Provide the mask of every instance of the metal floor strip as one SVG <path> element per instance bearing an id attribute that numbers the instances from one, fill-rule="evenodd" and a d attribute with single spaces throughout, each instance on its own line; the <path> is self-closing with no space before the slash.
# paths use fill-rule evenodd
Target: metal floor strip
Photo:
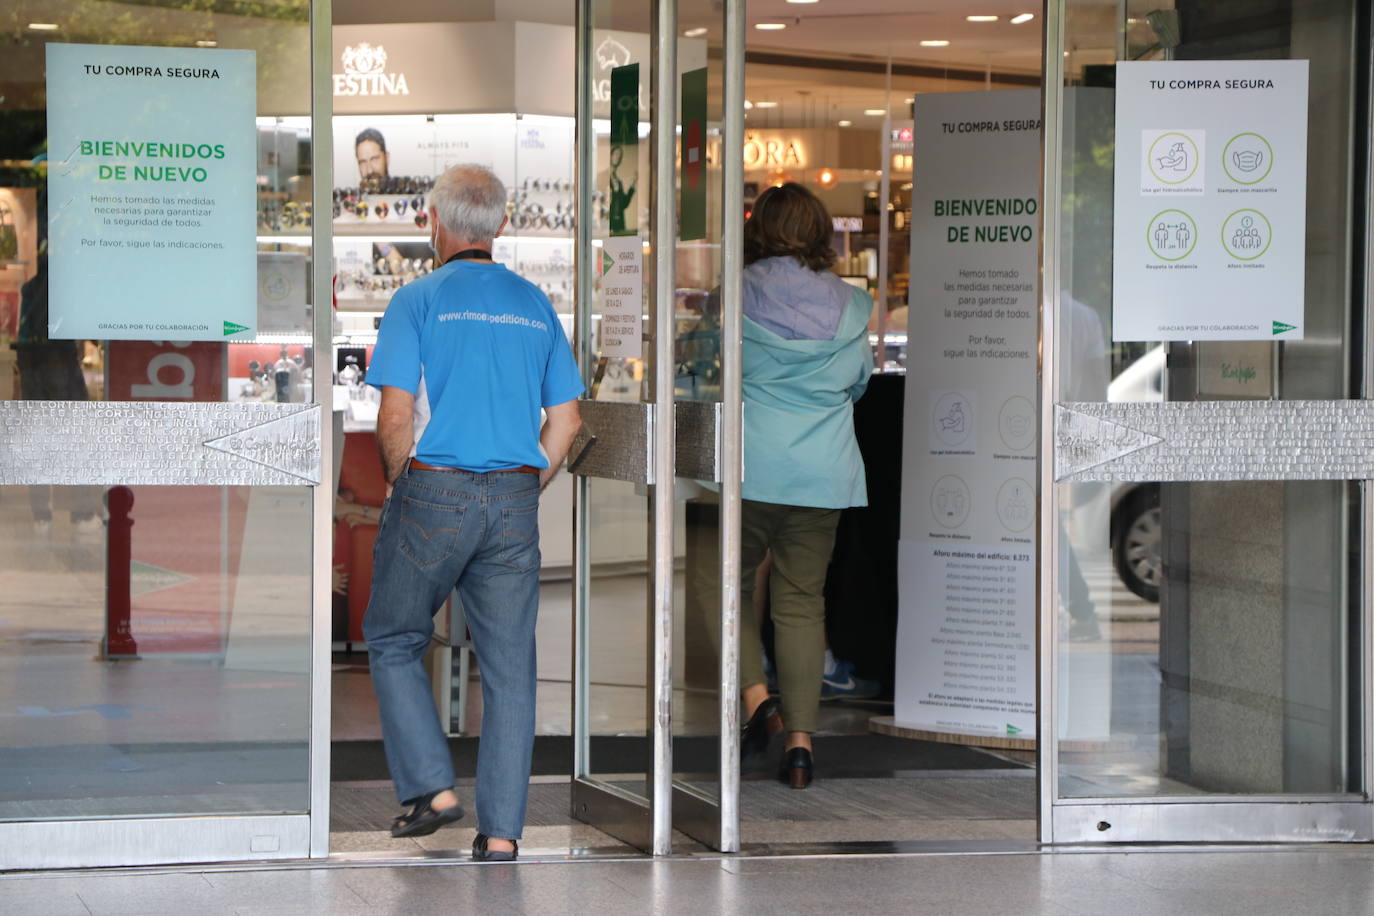
<path id="1" fill-rule="evenodd" d="M 679 861 L 722 861 L 806 858 L 824 859 L 862 857 L 930 857 L 1012 855 L 1137 855 L 1143 853 L 1172 854 L 1273 852 L 1280 853 L 1346 854 L 1366 858 L 1369 851 L 1361 844 L 1152 844 L 1045 847 L 1036 843 L 1016 841 L 977 841 L 956 843 L 842 844 L 800 844 L 790 848 L 770 847 L 759 849 L 748 846 L 738 854 L 708 852 L 670 855 L 657 860 L 647 855 L 585 849 L 556 852 L 552 850 L 531 850 L 514 863 L 479 863 L 445 852 L 402 857 L 387 857 L 383 854 L 358 853 L 321 859 L 306 859 L 147 867 L 75 869 L 0 873 L 0 881 L 34 878 L 174 875 L 190 873 L 234 873 L 336 869 L 456 866 L 531 866 L 576 863 Z"/>

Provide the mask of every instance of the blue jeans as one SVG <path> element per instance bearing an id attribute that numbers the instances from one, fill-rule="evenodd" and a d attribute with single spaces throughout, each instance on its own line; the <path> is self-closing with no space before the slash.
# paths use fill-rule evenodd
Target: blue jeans
<path id="1" fill-rule="evenodd" d="M 401 803 L 453 786 L 453 764 L 422 661 L 434 629 L 433 617 L 455 585 L 460 594 L 480 668 L 484 707 L 476 792 L 479 831 L 494 838 L 519 839 L 524 825 L 535 723 L 536 667 L 535 631 L 540 560 L 538 536 L 538 476 L 519 472 L 436 471 L 408 469 L 397 481 L 382 514 L 375 550 L 372 589 L 362 628 L 368 645 L 372 679 L 379 701 L 386 757 Z"/>

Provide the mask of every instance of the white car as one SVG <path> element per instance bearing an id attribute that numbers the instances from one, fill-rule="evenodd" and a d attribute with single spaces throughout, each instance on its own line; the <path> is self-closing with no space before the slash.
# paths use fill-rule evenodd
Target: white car
<path id="1" fill-rule="evenodd" d="M 1158 602 L 1162 575 L 1160 485 L 1156 482 L 1131 482 L 1115 484 L 1111 492 L 1110 541 L 1114 567 L 1123 584 L 1136 595 L 1151 602 Z M 1163 402 L 1166 348 L 1161 345 L 1148 350 L 1118 375 L 1108 386 L 1108 400 L 1112 402 Z"/>

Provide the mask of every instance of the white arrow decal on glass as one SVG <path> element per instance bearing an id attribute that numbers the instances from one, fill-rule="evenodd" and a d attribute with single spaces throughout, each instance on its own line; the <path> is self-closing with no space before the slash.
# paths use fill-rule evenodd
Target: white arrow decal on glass
<path id="1" fill-rule="evenodd" d="M 207 448 L 225 452 L 301 479 L 312 484 L 319 484 L 318 423 L 319 412 L 309 407 L 294 413 L 271 419 L 241 431 L 209 440 L 204 443 Z"/>

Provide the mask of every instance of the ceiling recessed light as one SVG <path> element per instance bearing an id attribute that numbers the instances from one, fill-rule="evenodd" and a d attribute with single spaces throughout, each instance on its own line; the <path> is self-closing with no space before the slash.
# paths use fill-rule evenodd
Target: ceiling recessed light
<path id="1" fill-rule="evenodd" d="M 757 23 L 754 27 L 758 30 L 773 31 L 778 30 L 782 30 L 786 28 L 786 24 L 774 22 L 766 22 L 762 23 Z"/>
<path id="2" fill-rule="evenodd" d="M 745 99 L 743 103 L 743 106 L 746 111 L 751 109 L 755 106 L 751 100 Z"/>
<path id="3" fill-rule="evenodd" d="M 853 121 L 844 119 L 837 122 L 839 127 L 848 127 L 852 126 Z"/>
<path id="4" fill-rule="evenodd" d="M 999 16 L 995 15 L 967 15 L 965 20 L 969 22 L 980 23 L 995 22 L 999 20 Z"/>
<path id="5" fill-rule="evenodd" d="M 951 43 L 947 40 L 922 40 L 919 44 L 923 47 L 946 47 Z"/>
<path id="6" fill-rule="evenodd" d="M 882 116 L 887 114 L 886 109 L 878 109 L 875 108 L 871 109 L 865 109 L 863 114 L 870 116 Z"/>
<path id="7" fill-rule="evenodd" d="M 217 47 L 218 42 L 215 40 L 197 40 L 195 43 L 196 46 L 202 48 L 212 48 Z"/>
<path id="8" fill-rule="evenodd" d="M 693 38 L 702 36 L 708 33 L 708 29 L 705 27 L 697 27 L 695 28 L 688 29 L 683 32 L 685 37 Z"/>
<path id="9" fill-rule="evenodd" d="M 59 25 L 55 23 L 48 23 L 37 22 L 33 23 L 29 23 L 27 27 L 31 30 L 40 31 L 54 31 L 59 29 Z"/>
<path id="10" fill-rule="evenodd" d="M 779 103 L 776 101 L 761 101 L 754 103 L 754 107 L 762 109 L 769 109 L 778 107 Z"/>
<path id="11" fill-rule="evenodd" d="M 1034 14 L 1030 13 L 1022 13 L 1011 18 L 1010 23 L 1013 24 L 1022 24 L 1030 21 L 1034 19 Z"/>

